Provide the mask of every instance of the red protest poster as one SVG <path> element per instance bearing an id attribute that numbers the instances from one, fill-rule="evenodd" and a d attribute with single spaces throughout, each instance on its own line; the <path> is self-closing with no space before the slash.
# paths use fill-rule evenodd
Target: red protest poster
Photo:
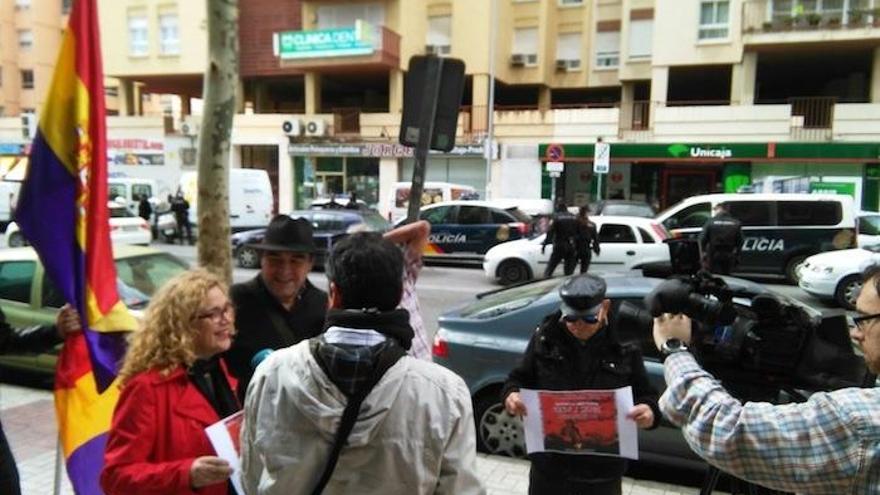
<path id="1" fill-rule="evenodd" d="M 618 416 L 614 391 L 602 390 L 600 391 L 554 392 L 544 391 L 539 396 L 543 425 L 545 449 L 557 451 L 581 451 L 585 450 L 618 453 L 617 416 Z"/>

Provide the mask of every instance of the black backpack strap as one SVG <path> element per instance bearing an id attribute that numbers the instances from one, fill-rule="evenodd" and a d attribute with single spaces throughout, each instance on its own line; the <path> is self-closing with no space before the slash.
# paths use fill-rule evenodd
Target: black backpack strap
<path id="1" fill-rule="evenodd" d="M 369 394 L 388 369 L 394 365 L 398 360 L 407 354 L 399 345 L 393 345 L 381 352 L 378 358 L 369 381 L 365 382 L 349 399 L 341 418 L 339 426 L 335 436 L 331 452 L 318 483 L 312 492 L 313 495 L 320 495 L 331 477 L 342 449 L 357 420 L 361 404 Z M 313 355 L 317 357 L 317 339 L 314 339 L 311 348 Z"/>

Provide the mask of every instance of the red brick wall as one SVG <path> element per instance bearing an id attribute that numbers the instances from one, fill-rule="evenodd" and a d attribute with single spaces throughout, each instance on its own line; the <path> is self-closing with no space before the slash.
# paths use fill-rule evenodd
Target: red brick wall
<path id="1" fill-rule="evenodd" d="M 275 32 L 302 30 L 302 24 L 301 15 L 302 9 L 300 0 L 239 0 L 240 75 L 244 78 L 259 76 L 268 76 L 301 74 L 302 71 L 279 67 L 279 61 L 273 54 L 272 37 Z"/>

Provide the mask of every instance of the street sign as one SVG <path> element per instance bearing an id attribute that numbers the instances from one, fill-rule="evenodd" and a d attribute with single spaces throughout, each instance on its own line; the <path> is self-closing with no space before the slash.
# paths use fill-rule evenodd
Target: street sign
<path id="1" fill-rule="evenodd" d="M 549 176 L 552 178 L 558 178 L 561 176 L 561 172 L 550 171 Z"/>
<path id="2" fill-rule="evenodd" d="M 594 149 L 594 172 L 598 174 L 603 174 L 608 173 L 610 165 L 610 144 L 603 142 L 596 142 Z"/>
<path id="3" fill-rule="evenodd" d="M 546 170 L 551 173 L 561 173 L 564 169 L 564 163 L 556 161 L 550 161 L 546 163 Z"/>
<path id="4" fill-rule="evenodd" d="M 564 161 L 565 154 L 564 153 L 564 149 L 562 145 L 554 143 L 547 146 L 545 153 L 545 157 L 548 161 L 553 162 L 560 162 Z"/>

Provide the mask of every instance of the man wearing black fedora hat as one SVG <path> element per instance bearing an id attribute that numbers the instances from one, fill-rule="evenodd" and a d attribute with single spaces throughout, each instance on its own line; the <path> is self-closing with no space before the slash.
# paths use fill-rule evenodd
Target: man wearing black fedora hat
<path id="1" fill-rule="evenodd" d="M 227 353 L 226 359 L 232 373 L 239 381 L 238 386 L 239 396 L 243 397 L 257 361 L 255 357 L 263 351 L 283 348 L 320 334 L 323 328 L 327 306 L 327 294 L 313 285 L 307 277 L 313 265 L 314 255 L 316 251 L 311 223 L 302 218 L 294 219 L 287 215 L 277 215 L 269 224 L 262 242 L 250 245 L 261 253 L 260 273 L 250 281 L 232 285 L 230 295 L 236 310 L 236 322 L 237 335 L 231 348 Z"/>

